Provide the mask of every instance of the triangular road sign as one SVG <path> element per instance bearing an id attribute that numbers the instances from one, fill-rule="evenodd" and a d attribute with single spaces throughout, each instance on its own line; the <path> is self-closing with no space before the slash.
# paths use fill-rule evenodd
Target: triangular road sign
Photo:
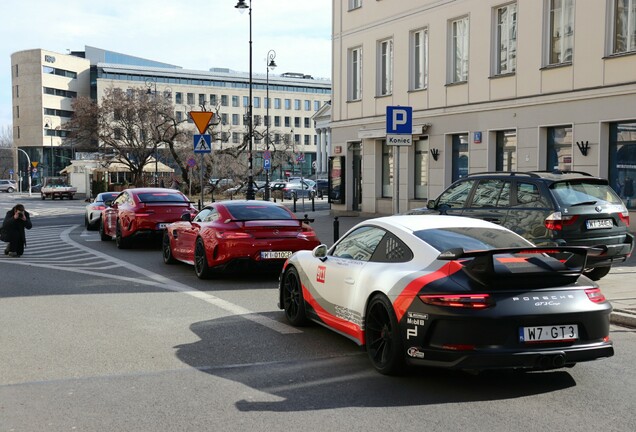
<path id="1" fill-rule="evenodd" d="M 204 134 L 210 121 L 213 117 L 214 113 L 213 112 L 201 111 L 198 112 L 192 111 L 188 113 L 193 120 L 200 134 Z"/>

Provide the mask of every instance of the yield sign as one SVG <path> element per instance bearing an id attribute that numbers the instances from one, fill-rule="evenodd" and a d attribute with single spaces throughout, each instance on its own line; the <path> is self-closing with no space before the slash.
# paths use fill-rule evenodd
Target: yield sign
<path id="1" fill-rule="evenodd" d="M 196 126 L 200 134 L 204 134 L 206 130 L 208 125 L 214 114 L 213 112 L 202 111 L 198 112 L 190 111 L 189 114 Z"/>

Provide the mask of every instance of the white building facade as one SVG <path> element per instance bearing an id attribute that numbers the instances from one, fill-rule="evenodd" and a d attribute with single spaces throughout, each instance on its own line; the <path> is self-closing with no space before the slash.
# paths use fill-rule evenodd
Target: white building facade
<path id="1" fill-rule="evenodd" d="M 426 205 L 454 181 L 470 173 L 488 171 L 577 170 L 607 178 L 631 209 L 636 206 L 633 182 L 636 172 L 636 0 L 521 0 L 513 1 L 481 0 L 448 1 L 430 0 L 337 0 L 333 2 L 333 83 L 330 160 L 336 175 L 343 178 L 340 203 L 333 203 L 334 210 L 386 214 Z M 386 145 L 386 106 L 409 106 L 413 108 L 412 146 L 401 147 Z"/>
<path id="2" fill-rule="evenodd" d="M 39 49 L 17 52 L 12 55 L 13 118 L 14 140 L 17 147 L 26 151 L 39 168 L 40 175 L 52 175 L 70 164 L 73 150 L 64 145 L 64 138 L 68 135 L 63 126 L 71 118 L 73 97 L 88 96 L 100 101 L 106 88 L 131 89 L 143 89 L 172 99 L 177 120 L 191 120 L 187 112 L 205 109 L 213 111 L 218 107 L 222 140 L 214 144 L 215 148 L 242 143 L 248 131 L 247 109 L 249 104 L 249 74 L 218 68 L 207 71 L 187 70 L 177 66 L 86 46 L 85 51 L 62 54 Z M 326 176 L 326 169 L 319 173 L 314 168 L 316 159 L 327 160 L 327 147 L 317 145 L 320 140 L 311 117 L 331 99 L 331 82 L 327 79 L 315 79 L 309 75 L 296 73 L 266 74 L 266 64 L 263 64 L 263 73 L 253 73 L 252 87 L 255 139 L 253 145 L 254 167 L 261 166 L 266 148 L 264 133 L 269 130 L 271 143 L 277 147 L 283 141 L 289 144 L 295 156 L 276 173 L 271 173 L 273 179 L 291 173 Z M 25 162 L 20 158 L 20 169 Z"/>

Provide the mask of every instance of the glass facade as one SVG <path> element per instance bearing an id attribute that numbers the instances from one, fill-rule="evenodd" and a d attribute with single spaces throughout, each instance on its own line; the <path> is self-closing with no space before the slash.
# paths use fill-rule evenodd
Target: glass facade
<path id="1" fill-rule="evenodd" d="M 454 182 L 459 179 L 465 177 L 468 173 L 468 163 L 469 159 L 468 146 L 468 134 L 456 134 L 452 136 L 452 181 Z"/>
<path id="2" fill-rule="evenodd" d="M 610 124 L 609 163 L 609 180 L 612 187 L 630 209 L 636 209 L 636 195 L 634 192 L 634 181 L 636 178 L 636 120 L 628 122 L 616 123 Z"/>
<path id="3" fill-rule="evenodd" d="M 550 171 L 557 170 L 567 171 L 572 170 L 572 126 L 561 126 L 559 127 L 551 127 L 547 129 L 547 160 L 546 169 Z"/>

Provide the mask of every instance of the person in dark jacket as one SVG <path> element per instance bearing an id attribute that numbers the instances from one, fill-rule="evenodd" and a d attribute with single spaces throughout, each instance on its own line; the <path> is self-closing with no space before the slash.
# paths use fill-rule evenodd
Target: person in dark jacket
<path id="1" fill-rule="evenodd" d="M 25 229 L 31 229 L 32 225 L 29 214 L 25 209 L 24 205 L 20 204 L 16 204 L 12 209 L 7 212 L 3 222 L 2 227 L 7 236 L 8 244 L 4 251 L 7 256 L 18 257 L 23 254 L 26 243 Z"/>

